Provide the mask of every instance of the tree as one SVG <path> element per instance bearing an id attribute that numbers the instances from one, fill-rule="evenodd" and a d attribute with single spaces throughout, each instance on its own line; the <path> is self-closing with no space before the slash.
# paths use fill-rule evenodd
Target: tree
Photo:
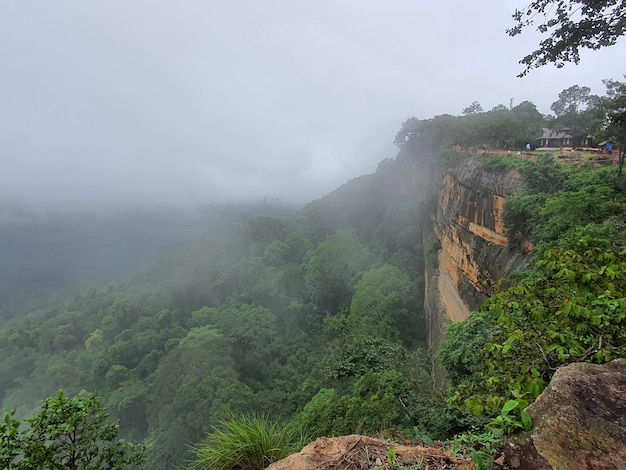
<path id="1" fill-rule="evenodd" d="M 335 314 L 341 310 L 348 307 L 351 301 L 354 286 L 365 271 L 370 268 L 373 261 L 373 255 L 359 240 L 354 230 L 341 230 L 329 236 L 313 250 L 307 253 L 304 262 L 305 300 L 314 304 L 321 313 Z"/>
<path id="2" fill-rule="evenodd" d="M 271 362 L 274 353 L 272 345 L 276 344 L 278 337 L 276 314 L 259 305 L 235 304 L 231 305 L 219 308 L 213 308 L 205 307 L 191 314 L 194 323 L 203 326 L 208 325 L 217 329 L 232 346 L 232 356 L 235 361 L 235 368 L 241 375 L 241 381 L 255 380 L 264 382 L 267 367 Z"/>
<path id="3" fill-rule="evenodd" d="M 585 86 L 581 87 L 577 85 L 574 85 L 564 90 L 559 93 L 559 99 L 551 105 L 551 109 L 557 117 L 560 117 L 572 113 L 578 113 L 581 106 L 587 103 L 589 99 L 590 88 Z"/>
<path id="4" fill-rule="evenodd" d="M 626 82 L 621 82 L 614 80 L 602 80 L 607 89 L 606 96 L 601 98 L 599 107 L 604 111 L 605 115 L 604 123 L 600 135 L 606 139 L 610 140 L 617 145 L 619 153 L 618 168 L 618 175 L 621 176 L 626 156 Z"/>
<path id="5" fill-rule="evenodd" d="M 509 108 L 503 104 L 499 104 L 495 106 L 490 110 L 493 112 L 501 111 L 505 111 L 509 110 Z"/>
<path id="6" fill-rule="evenodd" d="M 418 311 L 417 298 L 414 284 L 410 277 L 395 266 L 386 264 L 381 267 L 372 269 L 365 273 L 355 287 L 348 315 L 348 325 L 352 333 L 374 338 L 382 338 L 393 341 L 401 341 L 407 346 L 425 338 L 425 329 Z"/>
<path id="7" fill-rule="evenodd" d="M 0 452 L 0 461 L 5 469 L 15 468 L 26 470 L 106 470 L 136 468 L 144 462 L 143 448 L 117 439 L 120 425 L 108 421 L 108 414 L 97 397 L 92 396 L 68 398 L 60 391 L 56 396 L 46 399 L 40 412 L 24 423 L 16 420 L 11 412 L 5 415 L 4 421 L 0 426 L 0 441 L 2 445 Z M 23 424 L 29 425 L 23 431 L 19 429 Z"/>
<path id="8" fill-rule="evenodd" d="M 523 58 L 519 63 L 526 67 L 518 76 L 523 77 L 532 69 L 551 63 L 560 69 L 567 62 L 580 63 L 579 49 L 584 48 L 595 50 L 616 44 L 619 38 L 626 33 L 626 0 L 536 0 L 520 10 L 516 9 L 513 15 L 515 25 L 506 32 L 511 36 L 516 36 L 522 33 L 524 29 L 534 24 L 537 19 L 541 20 L 537 27 L 537 31 L 550 36 L 540 42 L 537 49 Z"/>
<path id="9" fill-rule="evenodd" d="M 511 142 L 511 147 L 516 148 L 521 148 L 527 142 L 534 140 L 541 135 L 541 129 L 545 122 L 544 116 L 538 111 L 535 104 L 529 101 L 523 101 L 511 109 L 512 120 L 507 130 L 507 135 Z"/>
<path id="10" fill-rule="evenodd" d="M 170 469 L 181 463 L 189 446 L 201 440 L 212 424 L 232 411 L 245 411 L 251 395 L 250 389 L 239 381 L 230 340 L 210 324 L 190 329 L 187 335 L 178 342 L 159 363 L 157 370 L 153 373 L 152 397 L 147 408 L 150 435 L 147 442 L 150 452 L 148 459 L 148 467 L 155 470 Z"/>
<path id="11" fill-rule="evenodd" d="M 463 109 L 463 115 L 467 116 L 482 113 L 483 111 L 482 107 L 479 102 L 475 101 L 472 104 L 467 107 Z"/>
<path id="12" fill-rule="evenodd" d="M 0 468 L 5 469 L 15 468 L 14 462 L 16 463 L 23 453 L 22 446 L 22 437 L 19 430 L 21 423 L 20 421 L 14 418 L 15 411 L 11 411 L 5 415 L 4 418 L 0 423 Z"/>
<path id="13" fill-rule="evenodd" d="M 394 139 L 394 144 L 401 148 L 414 136 L 418 136 L 420 132 L 420 128 L 423 123 L 416 118 L 412 117 L 404 121 L 400 129 L 396 135 Z"/>
<path id="14" fill-rule="evenodd" d="M 551 110 L 555 113 L 556 117 L 552 128 L 569 129 L 573 137 L 573 146 L 583 145 L 585 141 L 585 137 L 590 133 L 596 122 L 596 110 L 594 106 L 597 103 L 598 97 L 590 94 L 590 87 L 574 85 L 558 93 L 560 98 L 551 105 Z"/>

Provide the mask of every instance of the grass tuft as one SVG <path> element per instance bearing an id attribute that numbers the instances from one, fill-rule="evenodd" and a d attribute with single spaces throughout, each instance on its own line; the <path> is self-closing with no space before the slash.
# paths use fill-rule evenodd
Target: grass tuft
<path id="1" fill-rule="evenodd" d="M 264 417 L 242 416 L 233 417 L 220 421 L 215 428 L 199 446 L 193 449 L 196 459 L 187 469 L 192 470 L 262 470 L 272 463 L 300 450 L 309 440 L 303 427 L 296 424 L 286 424 L 276 423 Z"/>

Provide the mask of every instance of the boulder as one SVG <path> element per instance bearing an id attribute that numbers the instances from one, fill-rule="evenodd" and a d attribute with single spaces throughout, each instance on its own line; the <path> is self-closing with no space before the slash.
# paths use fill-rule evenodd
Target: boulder
<path id="1" fill-rule="evenodd" d="M 392 444 L 381 440 L 359 435 L 352 435 L 335 438 L 322 437 L 304 447 L 300 453 L 291 455 L 284 459 L 270 465 L 266 470 L 364 470 L 376 468 L 386 470 L 398 468 L 405 463 L 419 463 L 424 468 L 466 470 L 475 470 L 475 464 L 468 459 L 458 457 L 443 449 L 435 447 L 426 447 L 415 445 Z M 393 458 L 391 462 L 389 448 L 393 449 Z"/>
<path id="2" fill-rule="evenodd" d="M 507 442 L 505 450 L 505 460 L 512 470 L 562 470 L 566 469 L 587 470 L 626 469 L 626 359 L 619 359 L 603 365 L 576 363 L 561 367 L 556 372 L 547 388 L 527 410 L 533 421 L 533 430 L 512 436 Z"/>

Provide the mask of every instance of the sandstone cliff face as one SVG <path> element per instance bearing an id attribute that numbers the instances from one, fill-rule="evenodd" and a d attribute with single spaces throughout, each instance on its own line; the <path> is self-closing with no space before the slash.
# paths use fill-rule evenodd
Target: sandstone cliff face
<path id="1" fill-rule="evenodd" d="M 440 242 L 441 247 L 438 258 L 438 267 L 426 266 L 426 314 L 429 325 L 429 345 L 436 347 L 441 338 L 443 328 L 448 321 L 462 321 L 487 298 L 494 283 L 522 267 L 530 258 L 529 253 L 509 248 L 501 217 L 503 205 L 506 197 L 514 194 L 520 190 L 523 183 L 518 171 L 499 172 L 485 171 L 477 161 L 469 159 L 443 175 L 438 197 L 437 212 L 434 222 L 434 235 Z M 425 244 L 429 237 L 425 234 Z"/>

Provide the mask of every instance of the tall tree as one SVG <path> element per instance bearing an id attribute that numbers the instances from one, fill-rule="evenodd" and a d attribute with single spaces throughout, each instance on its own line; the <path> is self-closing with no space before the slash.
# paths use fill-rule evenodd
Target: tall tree
<path id="1" fill-rule="evenodd" d="M 425 338 L 425 330 L 419 311 L 415 286 L 410 277 L 395 266 L 386 264 L 381 267 L 369 270 L 356 285 L 349 310 L 348 323 L 351 332 L 369 337 L 376 337 L 394 341 L 402 341 L 405 345 L 410 346 Z"/>
<path id="2" fill-rule="evenodd" d="M 472 115 L 478 114 L 483 112 L 483 109 L 479 102 L 475 101 L 467 107 L 463 109 L 463 115 L 467 116 Z"/>
<path id="3" fill-rule="evenodd" d="M 516 106 L 512 108 L 511 113 L 513 117 L 511 125 L 507 128 L 507 137 L 511 140 L 513 148 L 520 148 L 527 142 L 534 140 L 541 135 L 541 129 L 545 123 L 545 118 L 537 109 L 535 104 L 529 101 L 523 101 Z"/>
<path id="4" fill-rule="evenodd" d="M 551 110 L 555 113 L 556 117 L 553 125 L 562 129 L 568 129 L 573 134 L 573 146 L 584 145 L 585 139 L 594 125 L 595 115 L 591 105 L 597 102 L 597 96 L 590 95 L 590 87 L 574 85 L 558 93 L 560 98 L 551 105 Z"/>
<path id="5" fill-rule="evenodd" d="M 616 44 L 619 38 L 626 33 L 626 0 L 536 0 L 520 10 L 515 10 L 513 17 L 515 25 L 506 32 L 511 36 L 520 35 L 525 28 L 537 24 L 536 29 L 550 36 L 540 42 L 537 49 L 519 61 L 526 68 L 517 76 L 521 77 L 527 74 L 530 70 L 553 62 L 557 68 L 562 68 L 567 62 L 580 63 L 579 49 L 584 48 L 595 50 Z"/>
<path id="6" fill-rule="evenodd" d="M 363 273 L 369 269 L 374 259 L 373 254 L 361 243 L 353 230 L 340 230 L 329 237 L 306 255 L 304 263 L 305 299 L 308 303 L 313 303 L 320 313 L 335 314 L 350 305 L 354 286 L 359 280 Z"/>
<path id="7" fill-rule="evenodd" d="M 600 99 L 600 108 L 604 111 L 605 115 L 604 124 L 600 133 L 601 136 L 611 141 L 618 147 L 619 156 L 618 165 L 618 173 L 621 177 L 626 155 L 626 82 L 622 82 L 614 80 L 602 80 L 607 89 L 606 96 Z"/>
<path id="8" fill-rule="evenodd" d="M 212 326 L 200 326 L 192 329 L 160 362 L 153 379 L 153 395 L 147 410 L 151 433 L 147 441 L 150 452 L 148 460 L 148 467 L 155 470 L 171 469 L 180 464 L 189 445 L 201 440 L 210 427 L 211 423 L 224 417 L 229 411 L 240 412 L 250 396 L 250 390 L 238 380 L 230 341 L 220 332 Z"/>
<path id="9" fill-rule="evenodd" d="M 397 133 L 394 139 L 394 144 L 401 148 L 413 137 L 417 137 L 420 132 L 420 128 L 423 122 L 414 117 L 411 117 L 404 121 L 400 129 Z"/>
<path id="10" fill-rule="evenodd" d="M 551 104 L 551 109 L 555 114 L 558 117 L 573 113 L 578 113 L 581 107 L 589 102 L 590 92 L 590 87 L 574 85 L 559 92 L 558 100 Z"/>

